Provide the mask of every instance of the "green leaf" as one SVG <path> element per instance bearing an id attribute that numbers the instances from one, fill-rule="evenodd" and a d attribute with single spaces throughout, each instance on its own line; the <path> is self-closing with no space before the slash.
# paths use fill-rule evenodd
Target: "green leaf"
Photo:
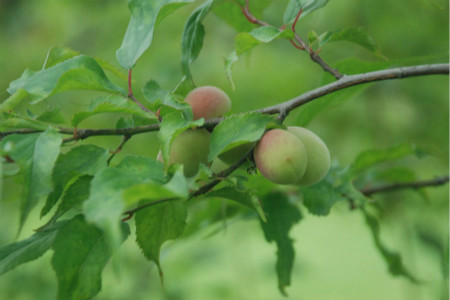
<path id="1" fill-rule="evenodd" d="M 28 238 L 24 240 L 0 247 L 0 275 L 5 273 L 24 263 L 32 261 L 42 256 L 51 246 L 55 238 L 58 231 L 56 230 L 64 223 L 62 222 L 56 224 L 44 231 L 39 231 Z"/>
<path id="2" fill-rule="evenodd" d="M 155 115 L 144 111 L 135 103 L 124 97 L 116 95 L 110 95 L 112 96 L 103 97 L 94 99 L 90 104 L 87 111 L 77 112 L 73 117 L 71 123 L 74 127 L 78 126 L 80 122 L 91 116 L 103 113 L 119 113 L 135 115 L 145 118 L 150 119 L 158 119 Z"/>
<path id="3" fill-rule="evenodd" d="M 97 62 L 91 57 L 81 55 L 62 62 L 49 68 L 40 71 L 34 72 L 27 70 L 23 73 L 22 77 L 10 83 L 8 91 L 11 95 L 21 89 L 25 90 L 31 96 L 32 103 L 36 103 L 56 93 L 71 90 L 96 90 L 105 92 L 127 94 L 124 90 L 110 82 Z"/>
<path id="4" fill-rule="evenodd" d="M 353 184 L 354 178 L 354 174 L 351 168 L 332 167 L 323 180 L 316 184 L 305 187 L 300 187 L 300 191 L 303 196 L 303 204 L 307 207 L 309 212 L 315 215 L 322 216 L 328 215 L 333 205 L 338 202 L 348 200 L 352 201 L 355 206 L 363 205 L 367 199 L 360 191 L 355 188 Z"/>
<path id="5" fill-rule="evenodd" d="M 179 170 L 174 175 L 169 182 L 163 185 L 159 183 L 155 182 L 149 182 L 135 185 L 125 190 L 123 195 L 125 202 L 127 206 L 131 206 L 137 203 L 141 200 L 150 201 L 155 200 L 159 200 L 169 198 L 188 198 L 189 194 L 189 187 L 183 172 Z"/>
<path id="6" fill-rule="evenodd" d="M 416 154 L 418 153 L 414 146 L 410 144 L 402 144 L 397 146 L 385 149 L 379 149 L 367 150 L 359 154 L 353 163 L 352 167 L 355 172 L 359 173 L 377 164 L 400 159 L 407 156 Z"/>
<path id="7" fill-rule="evenodd" d="M 293 31 L 286 29 L 281 30 L 277 28 L 270 26 L 263 26 L 252 30 L 250 33 L 244 32 L 238 34 L 235 38 L 235 44 L 236 54 L 240 55 L 259 45 L 264 43 L 268 43 L 278 38 L 285 38 L 289 39 L 293 38 Z"/>
<path id="8" fill-rule="evenodd" d="M 162 271 L 159 260 L 161 247 L 165 241 L 176 239 L 182 234 L 186 226 L 187 208 L 185 200 L 175 200 L 148 207 L 135 213 L 136 231 L 136 240 L 144 255 L 147 259 L 156 263 L 160 271 L 161 276 L 162 278 Z"/>
<path id="9" fill-rule="evenodd" d="M 117 59 L 121 66 L 128 70 L 132 69 L 139 57 L 150 47 L 153 37 L 154 30 L 158 23 L 165 17 L 176 9 L 194 0 L 154 0 L 150 1 L 144 0 L 129 0 L 128 6 L 131 13 L 131 18 L 122 43 L 121 47 L 117 50 L 116 55 Z"/>
<path id="10" fill-rule="evenodd" d="M 21 165 L 24 171 L 24 180 L 22 194 L 20 228 L 22 227 L 28 215 L 37 203 L 40 198 L 49 194 L 53 189 L 51 178 L 53 168 L 60 152 L 60 146 L 62 142 L 62 137 L 57 132 L 51 131 L 46 131 L 42 133 L 26 135 L 14 135 L 8 136 L 1 141 L 2 148 L 5 149 L 5 145 L 10 143 L 11 151 L 5 151 L 12 159 Z"/>
<path id="11" fill-rule="evenodd" d="M 301 19 L 307 15 L 311 12 L 320 8 L 324 6 L 328 3 L 328 0 L 291 0 L 288 4 L 283 17 L 283 21 L 285 24 L 289 24 L 293 23 L 296 17 L 300 10 L 302 10 L 300 17 Z"/>
<path id="12" fill-rule="evenodd" d="M 114 250 L 120 243 L 120 220 L 125 206 L 125 202 L 123 192 L 131 186 L 147 182 L 158 182 L 163 183 L 165 182 L 163 166 L 160 162 L 150 158 L 141 156 L 127 156 L 115 167 L 108 167 L 103 169 L 96 173 L 91 183 L 89 198 L 83 204 L 83 209 L 87 220 L 102 229 L 109 244 Z"/>
<path id="13" fill-rule="evenodd" d="M 273 116 L 256 113 L 247 113 L 243 114 L 230 116 L 216 126 L 213 131 L 211 136 L 208 160 L 211 161 L 221 153 L 226 151 L 232 148 L 245 143 L 258 141 L 265 131 L 268 125 L 275 122 L 276 120 Z"/>
<path id="14" fill-rule="evenodd" d="M 402 261 L 401 255 L 397 252 L 391 250 L 386 246 L 385 246 L 381 240 L 380 230 L 380 226 L 378 220 L 364 209 L 361 209 L 362 214 L 363 213 L 366 223 L 369 227 L 373 236 L 375 244 L 377 248 L 381 254 L 388 265 L 389 271 L 392 275 L 397 276 L 403 276 L 407 278 L 414 283 L 419 283 L 419 280 L 416 279 L 404 265 Z"/>
<path id="15" fill-rule="evenodd" d="M 24 89 L 20 88 L 13 93 L 4 101 L 0 104 L 0 113 L 12 111 L 15 107 L 19 105 L 22 101 L 23 100 L 29 96 L 28 92 Z"/>
<path id="16" fill-rule="evenodd" d="M 202 126 L 204 122 L 204 118 L 194 121 L 183 117 L 182 113 L 175 112 L 165 116 L 162 120 L 160 130 L 158 134 L 161 146 L 163 157 L 165 162 L 169 162 L 169 156 L 171 145 L 174 139 L 180 134 L 186 130 L 193 127 Z"/>
<path id="17" fill-rule="evenodd" d="M 358 28 L 353 28 L 341 29 L 333 31 L 326 32 L 320 35 L 318 39 L 319 43 L 319 47 L 321 47 L 327 43 L 331 42 L 340 41 L 346 41 L 354 43 L 361 46 L 370 51 L 378 55 L 381 55 L 377 49 L 375 42 L 373 38 L 365 29 L 361 27 L 356 27 Z"/>
<path id="18" fill-rule="evenodd" d="M 43 112 L 43 113 L 36 117 L 36 120 L 41 121 L 45 123 L 62 124 L 68 123 L 67 122 L 66 118 L 59 108 L 52 108 L 54 109 L 49 109 Z"/>
<path id="19" fill-rule="evenodd" d="M 179 101 L 176 98 L 173 92 L 168 91 L 161 88 L 157 82 L 153 80 L 149 80 L 142 89 L 143 94 L 146 99 L 150 102 L 152 106 L 152 110 L 155 111 L 163 105 L 174 109 L 182 111 L 186 115 L 192 114 L 192 110 L 190 105 L 188 103 Z M 164 110 L 160 112 L 160 116 L 163 117 L 167 114 Z"/>
<path id="20" fill-rule="evenodd" d="M 61 202 L 57 209 L 53 218 L 57 219 L 70 209 L 74 208 L 81 211 L 83 202 L 88 199 L 90 190 L 90 186 L 93 176 L 89 175 L 84 175 L 77 178 L 64 192 L 61 198 Z"/>
<path id="21" fill-rule="evenodd" d="M 87 223 L 81 215 L 77 215 L 67 223 L 64 227 L 60 229 L 53 244 L 54 253 L 51 263 L 56 274 L 58 283 L 57 299 L 65 300 L 74 299 L 80 300 L 93 298 L 101 289 L 101 275 L 102 271 L 112 254 L 107 244 L 105 237 L 101 231 L 93 225 Z M 129 235 L 128 224 L 122 223 L 120 228 L 121 242 Z"/>
<path id="22" fill-rule="evenodd" d="M 237 61 L 238 61 L 238 57 L 235 49 L 233 51 L 229 56 L 224 59 L 225 68 L 225 72 L 226 76 L 229 81 L 231 85 L 233 90 L 235 89 L 235 85 L 233 80 L 232 77 L 232 68 Z"/>
<path id="23" fill-rule="evenodd" d="M 42 121 L 32 119 L 28 117 L 23 116 L 13 113 L 0 113 L 0 130 L 17 129 L 36 129 L 34 130 L 44 131 L 52 128 L 51 125 Z"/>
<path id="24" fill-rule="evenodd" d="M 56 46 L 54 47 L 53 47 L 48 51 L 47 56 L 42 69 L 50 68 L 51 67 L 66 60 L 74 57 L 80 55 L 80 53 L 68 47 L 60 46 Z"/>
<path id="25" fill-rule="evenodd" d="M 293 245 L 293 241 L 289 236 L 289 231 L 295 224 L 299 222 L 302 217 L 299 208 L 290 202 L 286 195 L 280 192 L 272 192 L 261 199 L 263 209 L 266 214 L 267 222 L 260 221 L 266 240 L 270 242 L 274 241 L 277 245 L 277 259 L 276 268 L 278 279 L 278 284 L 280 292 L 285 296 L 287 296 L 285 288 L 291 284 L 291 274 L 293 267 L 295 256 L 295 251 Z"/>
<path id="26" fill-rule="evenodd" d="M 182 69 L 183 74 L 188 78 L 186 79 L 192 80 L 192 76 L 190 70 L 190 66 L 192 63 L 198 56 L 203 46 L 203 43 L 205 32 L 202 22 L 211 9 L 215 1 L 216 0 L 206 0 L 205 2 L 194 10 L 187 20 L 184 26 L 181 45 L 182 51 L 181 63 Z"/>
<path id="27" fill-rule="evenodd" d="M 54 190 L 48 195 L 46 203 L 41 212 L 41 216 L 45 216 L 56 203 L 63 193 L 65 189 L 69 186 L 82 175 L 94 175 L 101 169 L 106 167 L 109 154 L 108 150 L 92 145 L 80 145 L 82 146 L 75 147 L 65 154 L 61 154 L 56 161 L 54 169 L 52 173 L 52 178 Z"/>

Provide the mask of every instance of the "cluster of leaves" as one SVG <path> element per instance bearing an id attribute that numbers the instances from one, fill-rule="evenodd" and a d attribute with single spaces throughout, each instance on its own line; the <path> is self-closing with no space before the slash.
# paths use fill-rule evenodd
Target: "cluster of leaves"
<path id="1" fill-rule="evenodd" d="M 295 256 L 290 230 L 302 217 L 300 205 L 304 205 L 310 213 L 323 216 L 329 214 L 331 208 L 337 201 L 350 201 L 355 208 L 361 208 L 373 233 L 375 244 L 385 259 L 392 274 L 405 276 L 412 280 L 417 281 L 401 262 L 399 254 L 391 250 L 381 242 L 377 218 L 364 209 L 369 199 L 358 188 L 368 184 L 366 171 L 375 165 L 415 153 L 410 146 L 361 154 L 350 167 L 334 167 L 323 182 L 307 188 L 293 187 L 289 194 L 256 174 L 250 175 L 252 164 L 249 160 L 238 171 L 225 178 L 219 178 L 204 166 L 194 178 L 184 178 L 182 166 L 168 167 L 153 158 L 141 156 L 126 156 L 118 164 L 110 164 L 115 154 L 106 149 L 92 145 L 74 145 L 68 142 L 78 139 L 76 127 L 85 119 L 102 113 L 118 113 L 122 116 L 113 129 L 130 129 L 125 136 L 130 139 L 139 126 L 156 125 L 163 155 L 168 160 L 171 144 L 175 137 L 187 129 L 205 125 L 204 119 L 193 121 L 190 106 L 178 100 L 192 86 L 193 80 L 190 66 L 198 56 L 202 47 L 205 31 L 202 21 L 212 11 L 238 30 L 235 42 L 235 49 L 225 62 L 226 75 L 231 79 L 231 68 L 240 55 L 258 45 L 280 38 L 292 40 L 296 33 L 290 27 L 255 26 L 245 19 L 242 10 L 247 4 L 243 1 L 206 0 L 192 12 L 185 25 L 182 38 L 181 68 L 184 76 L 172 91 L 162 89 L 156 81 L 150 80 L 142 89 L 148 111 L 142 110 L 139 104 L 130 100 L 131 91 L 111 82 L 104 71 L 127 79 L 118 69 L 103 61 L 63 47 L 51 48 L 41 71 L 26 70 L 20 78 L 12 82 L 7 91 L 11 94 L 0 106 L 0 131 L 10 133 L 2 135 L 0 146 L 1 156 L 6 168 L 2 175 L 22 177 L 22 184 L 20 228 L 22 228 L 31 211 L 45 198 L 41 216 L 50 219 L 29 238 L 0 248 L 0 274 L 39 257 L 49 249 L 53 249 L 52 265 L 57 275 L 58 285 L 58 299 L 90 299 L 101 290 L 101 274 L 104 266 L 131 233 L 123 215 L 133 216 L 136 224 L 136 241 L 146 258 L 156 263 L 161 273 L 160 250 L 164 242 L 201 229 L 220 220 L 219 214 L 193 215 L 190 224 L 186 223 L 188 212 L 197 205 L 209 205 L 211 213 L 217 208 L 216 201 L 224 201 L 229 208 L 227 217 L 249 215 L 260 219 L 263 233 L 268 242 L 275 242 L 278 250 L 276 267 L 279 289 L 284 295 L 289 284 Z M 193 0 L 130 0 L 131 18 L 122 45 L 117 51 L 117 59 L 120 65 L 130 72 L 139 58 L 151 44 L 155 28 L 168 15 Z M 266 129 L 281 125 L 273 116 L 256 113 L 227 116 L 212 132 L 208 161 L 212 162 L 219 154 L 241 144 L 258 141 Z M 71 90 L 92 90 L 104 92 L 105 96 L 94 98 L 87 110 L 74 114 L 69 122 L 59 111 L 47 111 L 36 116 L 28 109 L 24 114 L 14 110 L 22 103 L 36 104 L 56 94 Z M 377 53 L 373 41 L 364 30 L 356 28 L 329 32 L 319 35 L 311 33 L 309 37 L 311 44 L 316 43 L 321 47 L 327 42 L 342 40 L 353 41 Z M 290 0 L 283 18 L 284 24 L 292 24 L 301 10 L 302 17 L 326 4 L 328 0 Z M 271 1 L 252 2 L 255 15 L 261 14 Z M 320 111 L 320 107 L 304 110 L 305 123 Z M 410 180 L 412 172 L 403 170 L 394 180 Z M 71 124 L 75 129 L 60 128 L 60 124 Z M 66 133 L 71 133 L 74 137 L 64 138 Z M 394 174 L 397 170 L 389 170 L 384 173 Z M 211 188 L 199 193 L 212 182 Z M 385 178 L 379 173 L 376 181 Z"/>

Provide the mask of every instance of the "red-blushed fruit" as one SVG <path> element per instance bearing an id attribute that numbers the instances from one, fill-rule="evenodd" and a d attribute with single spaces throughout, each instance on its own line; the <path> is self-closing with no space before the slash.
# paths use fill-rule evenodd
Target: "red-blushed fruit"
<path id="1" fill-rule="evenodd" d="M 298 182 L 304 174 L 307 166 L 307 153 L 302 141 L 293 134 L 286 130 L 280 129 L 273 129 L 265 133 L 257 144 L 254 150 L 254 157 L 256 165 L 261 174 L 272 182 L 280 184 L 294 184 Z"/>
<path id="2" fill-rule="evenodd" d="M 221 117 L 228 112 L 231 108 L 231 101 L 227 94 L 219 88 L 212 86 L 203 86 L 197 88 L 193 90 L 186 96 L 185 101 L 191 105 L 193 113 L 194 119 L 195 120 L 202 118 L 206 120 Z"/>
<path id="3" fill-rule="evenodd" d="M 298 184 L 305 185 L 311 185 L 316 183 L 323 179 L 323 178 L 327 173 L 330 167 L 330 154 L 328 149 L 326 145 L 316 134 L 309 130 L 305 128 L 301 127 L 288 127 L 288 131 L 292 133 L 298 137 L 303 143 L 306 149 L 308 157 L 308 162 L 306 170 L 304 175 L 298 182 Z"/>
<path id="4" fill-rule="evenodd" d="M 200 162 L 206 164 L 209 151 L 210 133 L 204 129 L 189 129 L 177 136 L 174 140 L 172 144 L 169 156 L 169 165 L 177 163 L 183 165 L 184 169 L 184 173 L 186 177 L 193 177 L 198 171 Z M 163 162 L 161 151 L 159 151 L 157 158 L 159 161 Z"/>

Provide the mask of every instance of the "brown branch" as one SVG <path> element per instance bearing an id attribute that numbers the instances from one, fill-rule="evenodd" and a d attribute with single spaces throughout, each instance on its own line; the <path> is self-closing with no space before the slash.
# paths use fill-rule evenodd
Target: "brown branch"
<path id="1" fill-rule="evenodd" d="M 116 150 L 109 152 L 111 153 L 108 159 L 107 160 L 107 165 L 110 165 L 110 163 L 115 156 L 117 154 L 121 152 L 123 147 L 125 144 L 131 137 L 130 135 L 124 135 L 121 142 L 116 149 Z"/>
<path id="2" fill-rule="evenodd" d="M 434 179 L 428 180 L 417 181 L 409 182 L 401 182 L 371 187 L 367 187 L 360 190 L 362 194 L 366 196 L 370 196 L 377 193 L 381 193 L 386 192 L 403 189 L 420 189 L 418 188 L 437 186 L 443 185 L 449 182 L 449 177 L 447 174 L 446 176 L 438 177 Z"/>
<path id="3" fill-rule="evenodd" d="M 255 110 L 255 112 L 266 114 L 276 114 L 285 113 L 286 115 L 292 110 L 318 98 L 349 87 L 371 82 L 419 76 L 434 75 L 440 74 L 449 75 L 449 64 L 434 64 L 432 65 L 424 65 L 394 68 L 378 71 L 347 76 L 345 76 L 339 80 L 329 84 L 307 92 L 297 97 L 270 107 Z M 112 129 L 85 129 L 59 128 L 58 133 L 70 135 L 73 136 L 63 141 L 65 142 L 84 139 L 94 136 L 104 136 L 131 135 L 160 130 L 160 124 L 152 124 L 144 126 Z M 0 132 L 0 139 L 11 134 L 26 134 L 42 132 L 44 130 L 26 129 Z M 222 118 L 215 118 L 205 122 L 202 128 L 212 129 L 224 119 Z"/>
<path id="4" fill-rule="evenodd" d="M 135 102 L 143 111 L 154 114 L 154 112 L 153 112 L 144 106 L 141 102 L 136 99 L 132 91 L 132 69 L 130 69 L 128 73 L 128 91 L 129 91 L 127 96 Z"/>

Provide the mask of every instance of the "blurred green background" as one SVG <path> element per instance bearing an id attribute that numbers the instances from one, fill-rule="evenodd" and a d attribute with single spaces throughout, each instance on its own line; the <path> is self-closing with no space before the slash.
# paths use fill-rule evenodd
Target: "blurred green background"
<path id="1" fill-rule="evenodd" d="M 288 299 L 336 300 L 340 299 L 371 300 L 377 299 L 396 300 L 448 299 L 448 268 L 443 260 L 442 245 L 448 245 L 448 185 L 427 189 L 426 198 L 413 191 L 394 192 L 375 197 L 385 208 L 382 218 L 382 239 L 389 247 L 402 253 L 404 264 L 424 283 L 416 285 L 403 278 L 392 277 L 376 248 L 360 212 L 348 210 L 348 203 L 338 203 L 327 218 L 312 216 L 303 208 L 304 219 L 290 233 L 295 240 L 296 260 Z M 104 272 L 103 288 L 96 299 L 283 299 L 277 289 L 275 269 L 275 245 L 266 243 L 257 219 L 229 221 L 225 230 L 209 237 L 206 230 L 188 238 L 165 244 L 162 253 L 162 265 L 165 272 L 165 285 L 162 289 L 155 265 L 146 261 L 135 244 L 133 235 L 127 240 L 118 255 L 121 266 L 120 275 L 115 274 L 109 264 Z M 365 89 L 355 89 L 333 96 L 340 98 L 318 115 L 308 126 L 328 144 L 334 163 L 344 166 L 352 162 L 356 155 L 366 149 L 390 147 L 404 143 L 413 143 L 432 154 L 420 159 L 411 157 L 400 161 L 398 165 L 413 168 L 421 180 L 448 173 L 449 131 L 449 76 L 429 76 L 376 83 Z M 41 69 L 49 48 L 59 45 L 70 47 L 85 54 L 106 60 L 119 68 L 115 58 L 129 20 L 126 0 L 34 0 L 0 0 L 0 100 L 6 99 L 9 82 L 19 77 L 26 68 Z M 260 108 L 287 100 L 320 85 L 325 77 L 319 66 L 311 62 L 307 54 L 297 50 L 284 39 L 261 46 L 242 56 L 233 69 L 235 91 L 231 89 L 223 70 L 223 60 L 233 49 L 234 29 L 211 13 L 205 20 L 206 35 L 203 51 L 191 68 L 197 85 L 215 85 L 225 90 L 233 100 L 232 113 Z M 449 3 L 443 0 L 353 0 L 341 1 L 331 0 L 326 7 L 303 18 L 298 26 L 298 33 L 305 38 L 311 29 L 319 33 L 329 30 L 362 26 L 373 36 L 381 53 L 393 62 L 418 63 L 448 62 L 449 30 Z M 156 30 L 153 44 L 138 62 L 133 72 L 135 94 L 140 97 L 139 89 L 150 79 L 158 81 L 163 88 L 172 89 L 180 80 L 180 40 L 184 21 L 201 0 L 180 9 L 163 21 Z M 38 260 L 20 267 L 0 277 L 0 299 L 53 299 L 56 292 L 56 278 L 51 268 L 49 252 Z M 15 241 L 18 226 L 18 197 L 21 189 L 19 180 L 11 177 L 3 180 L 4 189 L 0 205 L 0 246 Z M 35 107 L 28 107 L 33 113 L 57 107 L 69 118 L 75 112 L 84 109 L 96 93 L 84 92 L 78 93 L 68 92 L 55 96 Z M 325 46 L 320 55 L 333 66 L 348 58 L 376 62 L 381 59 L 361 47 L 345 42 L 337 42 Z M 142 154 L 155 157 L 159 147 L 156 133 L 146 133 L 134 137 L 117 157 L 116 161 L 128 154 Z M 265 13 L 263 19 L 279 27 L 287 0 L 275 0 Z M 85 120 L 79 127 L 101 128 L 114 126 L 118 115 L 104 115 Z M 25 238 L 42 223 L 37 209 L 18 238 Z M 101 137 L 80 142 L 97 144 L 109 148 L 116 148 L 120 137 Z M 287 118 L 287 124 L 298 125 L 301 111 L 296 111 Z M 121 78 L 109 76 L 124 87 L 127 83 Z"/>

